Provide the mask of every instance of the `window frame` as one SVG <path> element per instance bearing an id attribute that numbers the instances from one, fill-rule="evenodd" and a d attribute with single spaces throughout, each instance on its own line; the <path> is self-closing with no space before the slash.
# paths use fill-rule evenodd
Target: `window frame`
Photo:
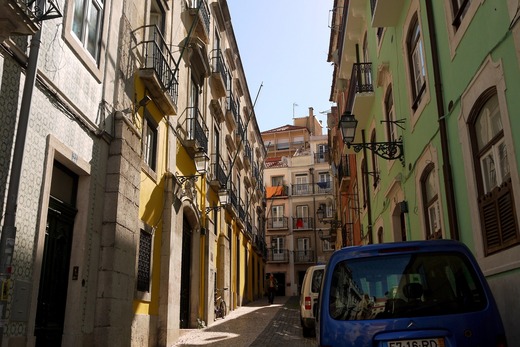
<path id="1" fill-rule="evenodd" d="M 89 53 L 96 63 L 99 64 L 101 48 L 101 43 L 104 9 L 103 2 L 97 0 L 73 0 L 72 21 L 72 33 L 80 43 L 84 50 Z M 95 27 L 95 36 L 94 52 L 91 51 L 89 47 L 91 41 L 89 37 L 91 25 L 89 25 L 93 8 L 98 10 L 99 14 L 96 19 L 97 19 Z M 84 2 L 80 20 L 77 21 L 76 13 L 76 7 L 80 1 Z M 77 33 L 75 29 L 79 25 L 81 33 Z"/>
<path id="2" fill-rule="evenodd" d="M 509 174 L 507 177 L 502 177 L 502 182 L 497 181 L 496 185 L 487 192 L 484 182 L 481 159 L 485 155 L 496 146 L 505 141 L 504 124 L 502 124 L 502 129 L 498 132 L 481 148 L 479 148 L 477 138 L 477 133 L 475 128 L 479 117 L 483 115 L 482 111 L 488 103 L 493 97 L 497 97 L 497 106 L 500 119 L 502 119 L 502 113 L 500 106 L 498 91 L 495 87 L 490 87 L 483 92 L 477 99 L 470 113 L 468 124 L 469 130 L 472 154 L 477 186 L 477 195 L 478 213 L 481 223 L 481 229 L 484 255 L 489 256 L 493 254 L 501 252 L 509 248 L 520 244 L 520 234 L 518 230 L 518 217 L 516 211 L 516 202 L 514 196 L 513 188 L 511 182 L 511 170 L 512 164 L 508 162 Z M 503 230 L 502 224 L 511 225 L 511 222 L 514 235 L 509 229 Z M 494 230 L 498 229 L 495 236 Z M 495 241 L 497 237 L 499 240 Z"/>
<path id="3" fill-rule="evenodd" d="M 143 133 L 142 150 L 143 152 L 142 159 L 144 163 L 148 168 L 154 172 L 157 172 L 158 141 L 158 133 L 159 133 L 157 124 L 145 110 L 145 115 L 143 121 Z M 150 138 L 152 141 L 152 146 L 150 146 Z"/>
<path id="4" fill-rule="evenodd" d="M 387 141 L 391 142 L 397 140 L 397 131 L 395 111 L 395 106 L 393 100 L 393 93 L 392 86 L 393 85 L 389 84 L 386 90 L 384 102 L 385 119 L 387 124 L 386 129 Z"/>
<path id="5" fill-rule="evenodd" d="M 323 252 L 327 252 L 334 251 L 334 248 L 332 242 L 330 242 L 330 240 L 325 239 L 323 240 L 322 241 L 322 250 Z"/>
<path id="6" fill-rule="evenodd" d="M 415 13 L 412 18 L 406 36 L 406 52 L 408 59 L 408 67 L 410 75 L 410 82 L 409 80 L 412 96 L 412 109 L 415 113 L 423 99 L 425 93 L 427 81 L 426 70 L 426 61 L 424 47 L 423 34 L 419 19 L 418 13 Z M 419 61 L 415 58 L 418 57 Z"/>
<path id="7" fill-rule="evenodd" d="M 103 68 L 105 64 L 105 52 L 107 48 L 106 44 L 108 35 L 108 30 L 106 30 L 108 23 L 108 16 L 105 16 L 105 7 L 103 7 L 100 23 L 101 27 L 98 43 L 99 47 L 99 59 L 95 59 L 87 50 L 82 43 L 73 32 L 74 12 L 74 5 L 65 6 L 66 10 L 63 19 L 63 40 L 67 43 L 78 59 L 82 62 L 84 66 L 96 80 L 100 84 L 103 78 Z"/>
<path id="8" fill-rule="evenodd" d="M 450 0 L 451 4 L 451 8 L 453 19 L 451 23 L 454 28 L 457 29 L 459 28 L 461 23 L 466 15 L 470 6 L 471 0 Z"/>
<path id="9" fill-rule="evenodd" d="M 442 227 L 439 202 L 439 193 L 435 173 L 435 165 L 432 163 L 428 163 L 424 169 L 420 178 L 421 192 L 425 230 L 425 239 L 438 239 L 442 238 Z M 430 178 L 433 179 L 435 194 L 428 198 L 427 187 L 427 183 Z M 438 226 L 437 230 L 434 227 L 432 221 L 430 212 L 432 208 L 435 210 L 435 221 Z"/>
<path id="10" fill-rule="evenodd" d="M 463 12 L 463 16 L 458 15 L 459 9 L 458 4 L 455 6 L 454 2 L 458 0 L 444 0 L 446 23 L 448 35 L 448 41 L 452 60 L 455 56 L 456 50 L 478 9 L 484 0 L 472 0 L 468 1 Z"/>
<path id="11" fill-rule="evenodd" d="M 139 240 L 139 246 L 137 258 L 136 271 L 136 291 L 139 293 L 144 293 L 149 296 L 151 292 L 152 288 L 152 267 L 153 256 L 152 258 L 153 251 L 154 235 L 152 227 L 148 225 L 143 223 L 140 229 Z M 145 278 L 142 278 L 143 272 L 143 261 L 147 261 L 148 266 L 145 270 L 146 274 Z M 143 241 L 143 236 L 149 237 L 149 243 L 144 245 Z M 142 287 L 142 284 L 147 281 L 146 287 Z M 144 250 L 143 248 L 144 246 L 150 246 Z M 142 259 L 147 255 L 148 259 Z M 147 250 L 147 254 L 143 253 Z M 149 300 L 150 298 L 146 299 Z"/>

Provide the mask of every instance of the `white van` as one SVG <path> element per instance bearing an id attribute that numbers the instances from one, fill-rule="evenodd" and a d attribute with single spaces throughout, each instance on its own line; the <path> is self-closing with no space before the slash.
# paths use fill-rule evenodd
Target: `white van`
<path id="1" fill-rule="evenodd" d="M 315 320 L 313 312 L 313 305 L 317 303 L 318 293 L 319 295 L 325 265 L 316 265 L 308 268 L 305 274 L 301 289 L 300 298 L 300 319 L 304 337 L 314 336 L 315 332 Z"/>

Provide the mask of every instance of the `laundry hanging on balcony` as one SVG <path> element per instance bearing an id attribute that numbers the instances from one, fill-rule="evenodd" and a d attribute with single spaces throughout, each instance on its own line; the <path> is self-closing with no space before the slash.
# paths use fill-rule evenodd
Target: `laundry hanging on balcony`
<path id="1" fill-rule="evenodd" d="M 304 226 L 303 220 L 302 218 L 298 218 L 296 222 L 296 228 L 298 229 L 302 229 Z"/>
<path id="2" fill-rule="evenodd" d="M 270 198 L 276 196 L 283 196 L 284 188 L 283 186 L 276 186 L 272 187 L 266 187 L 266 198 Z"/>
<path id="3" fill-rule="evenodd" d="M 329 188 L 329 182 L 325 181 L 321 182 L 317 182 L 318 187 L 321 189 L 325 189 Z"/>

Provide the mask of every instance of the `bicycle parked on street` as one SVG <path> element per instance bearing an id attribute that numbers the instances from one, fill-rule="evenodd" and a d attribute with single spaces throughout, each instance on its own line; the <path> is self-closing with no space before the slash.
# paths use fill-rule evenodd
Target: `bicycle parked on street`
<path id="1" fill-rule="evenodd" d="M 218 289 L 218 287 L 215 291 L 214 310 L 215 315 L 215 319 L 220 318 L 225 318 L 227 311 L 227 306 L 223 296 L 224 291 L 228 289 L 229 288 Z"/>

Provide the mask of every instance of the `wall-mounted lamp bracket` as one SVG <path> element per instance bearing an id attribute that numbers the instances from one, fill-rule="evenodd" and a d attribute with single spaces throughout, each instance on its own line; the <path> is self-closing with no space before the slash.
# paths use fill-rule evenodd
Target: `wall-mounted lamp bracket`
<path id="1" fill-rule="evenodd" d="M 389 123 L 393 124 L 397 126 L 403 130 L 405 130 L 404 126 L 400 125 L 403 124 L 405 121 L 405 119 L 399 119 L 397 120 L 381 120 L 380 123 Z"/>
<path id="2" fill-rule="evenodd" d="M 360 152 L 364 148 L 368 149 L 380 157 L 387 160 L 394 160 L 399 159 L 404 167 L 404 157 L 403 144 L 400 137 L 399 141 L 383 142 L 359 143 L 347 143 L 348 148 L 352 147 L 356 153 Z"/>
<path id="3" fill-rule="evenodd" d="M 208 212 L 215 211 L 219 211 L 225 206 L 215 206 L 211 207 L 206 207 L 205 209 L 205 213 L 206 215 L 210 213 Z"/>
<path id="4" fill-rule="evenodd" d="M 193 183 L 197 181 L 199 177 L 201 177 L 204 175 L 200 174 L 196 174 L 194 175 L 184 176 L 176 175 L 177 181 L 178 181 L 180 185 L 184 185 L 187 181 L 189 181 Z"/>

